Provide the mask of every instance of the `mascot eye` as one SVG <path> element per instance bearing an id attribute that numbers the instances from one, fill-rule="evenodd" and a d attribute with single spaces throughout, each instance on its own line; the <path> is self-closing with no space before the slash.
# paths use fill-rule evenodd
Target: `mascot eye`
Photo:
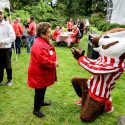
<path id="1" fill-rule="evenodd" d="M 102 38 L 111 38 L 109 36 L 105 36 Z"/>
<path id="2" fill-rule="evenodd" d="M 102 45 L 102 47 L 104 50 L 107 49 L 116 44 L 120 42 L 116 41 L 105 45 Z"/>

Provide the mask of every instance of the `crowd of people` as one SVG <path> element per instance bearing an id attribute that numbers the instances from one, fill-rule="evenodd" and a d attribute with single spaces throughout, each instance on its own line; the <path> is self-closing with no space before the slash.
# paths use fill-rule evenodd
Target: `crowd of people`
<path id="1" fill-rule="evenodd" d="M 66 35 L 70 35 L 69 37 L 64 35 L 63 34 L 61 38 L 57 37 L 61 35 L 61 33 L 65 32 L 63 31 L 63 27 L 58 26 L 56 27 L 52 36 L 52 39 L 58 43 L 63 41 L 64 43 L 65 41 L 70 48 L 71 44 L 72 43 L 76 43 L 80 42 L 80 40 L 83 36 L 83 34 L 88 32 L 89 28 L 89 24 L 90 25 L 88 20 L 87 19 L 83 20 L 85 19 L 79 20 L 78 18 L 75 23 L 74 21 L 73 23 L 72 18 L 70 18 L 69 21 L 68 20 L 66 27 L 67 25 L 67 31 L 71 33 L 72 34 L 67 33 Z"/>
<path id="2" fill-rule="evenodd" d="M 40 118 L 44 117 L 44 113 L 40 112 L 41 106 L 47 106 L 51 105 L 51 102 L 45 102 L 44 100 L 47 87 L 53 84 L 57 80 L 56 71 L 56 67 L 58 67 L 58 60 L 54 46 L 52 46 L 50 42 L 51 30 L 51 24 L 50 24 L 46 22 L 41 22 L 36 25 L 35 20 L 34 22 L 34 17 L 29 17 L 31 18 L 27 19 L 27 23 L 24 28 L 21 26 L 19 17 L 16 18 L 13 24 L 4 20 L 4 13 L 2 9 L 0 9 L 0 84 L 3 80 L 4 68 L 6 69 L 8 82 L 7 80 L 7 85 L 11 86 L 12 84 L 12 72 L 11 59 L 12 53 L 11 46 L 13 41 L 15 40 L 16 53 L 20 54 L 21 52 L 21 38 L 23 34 L 25 34 L 27 41 L 27 53 L 31 53 L 30 61 L 28 69 L 28 76 L 27 83 L 29 87 L 33 88 L 35 93 L 34 98 L 34 103 L 33 114 Z M 71 41 L 76 41 L 76 36 L 79 31 L 82 35 L 84 31 L 84 29 L 84 24 L 80 24 L 78 20 L 77 19 L 76 24 L 72 24 L 71 20 L 70 18 L 70 22 L 67 23 L 67 28 L 69 32 L 71 31 L 74 33 L 68 38 L 73 40 Z M 56 27 L 56 30 L 51 38 L 55 39 L 56 35 L 60 34 L 61 31 L 62 33 L 63 28 L 61 27 Z M 80 29 L 80 25 L 82 25 L 83 27 L 82 26 L 83 29 Z M 68 25 L 72 25 L 71 27 Z"/>

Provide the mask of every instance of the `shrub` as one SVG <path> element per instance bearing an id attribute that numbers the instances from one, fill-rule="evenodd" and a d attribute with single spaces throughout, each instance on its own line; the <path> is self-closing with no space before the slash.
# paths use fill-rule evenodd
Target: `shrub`
<path id="1" fill-rule="evenodd" d="M 125 28 L 125 25 L 121 25 L 118 27 L 122 28 Z"/>
<path id="2" fill-rule="evenodd" d="M 21 23 L 23 23 L 24 25 L 24 23 L 29 16 L 30 18 L 30 15 L 27 11 L 23 10 L 16 10 L 11 16 L 14 21 L 16 18 L 16 17 L 20 17 L 21 21 Z"/>
<path id="3" fill-rule="evenodd" d="M 95 25 L 95 21 L 100 20 L 104 20 L 105 17 L 103 13 L 101 12 L 97 12 L 99 13 L 95 13 L 91 15 L 90 19 L 90 23 Z"/>
<path id="4" fill-rule="evenodd" d="M 115 24 L 110 24 L 107 28 L 106 30 L 110 30 L 110 29 L 119 27 L 120 25 L 121 24 L 113 23 Z"/>
<path id="5" fill-rule="evenodd" d="M 94 25 L 96 28 L 97 23 L 101 20 L 97 18 L 96 20 L 95 18 Z"/>
<path id="6" fill-rule="evenodd" d="M 97 26 L 98 30 L 102 31 L 102 29 L 106 23 L 107 22 L 103 21 L 98 25 L 98 28 Z"/>
<path id="7" fill-rule="evenodd" d="M 102 29 L 103 32 L 107 31 L 107 27 L 109 27 L 110 23 L 106 22 Z"/>
<path id="8" fill-rule="evenodd" d="M 98 25 L 102 23 L 104 21 L 100 20 L 98 21 L 97 21 L 96 26 L 98 29 Z"/>

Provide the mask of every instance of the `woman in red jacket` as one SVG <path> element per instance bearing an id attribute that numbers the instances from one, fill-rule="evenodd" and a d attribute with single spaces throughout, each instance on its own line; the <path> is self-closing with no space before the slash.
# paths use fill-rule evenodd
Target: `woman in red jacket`
<path id="1" fill-rule="evenodd" d="M 34 107 L 33 114 L 40 118 L 44 116 L 45 115 L 41 112 L 40 111 L 41 106 L 46 106 L 50 105 L 50 103 L 44 102 L 44 98 L 46 90 L 47 87 L 53 84 L 56 80 L 56 67 L 58 64 L 56 57 L 56 55 L 55 48 L 49 43 L 49 39 L 51 34 L 51 26 L 49 23 L 45 22 L 43 23 L 39 23 L 37 26 L 37 38 L 36 38 L 31 50 L 31 57 L 29 66 L 28 71 L 28 86 L 35 89 L 34 103 Z"/>
<path id="2" fill-rule="evenodd" d="M 61 34 L 61 30 L 59 26 L 57 26 L 56 29 L 55 29 L 53 34 L 52 37 L 53 40 L 56 40 L 57 36 Z"/>

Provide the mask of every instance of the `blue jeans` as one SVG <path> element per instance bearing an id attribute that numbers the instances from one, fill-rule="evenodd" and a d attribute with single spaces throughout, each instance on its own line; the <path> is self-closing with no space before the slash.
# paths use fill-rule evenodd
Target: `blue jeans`
<path id="1" fill-rule="evenodd" d="M 29 36 L 27 39 L 27 53 L 30 53 L 30 49 L 32 46 L 34 42 L 35 36 L 36 35 L 32 36 Z"/>

